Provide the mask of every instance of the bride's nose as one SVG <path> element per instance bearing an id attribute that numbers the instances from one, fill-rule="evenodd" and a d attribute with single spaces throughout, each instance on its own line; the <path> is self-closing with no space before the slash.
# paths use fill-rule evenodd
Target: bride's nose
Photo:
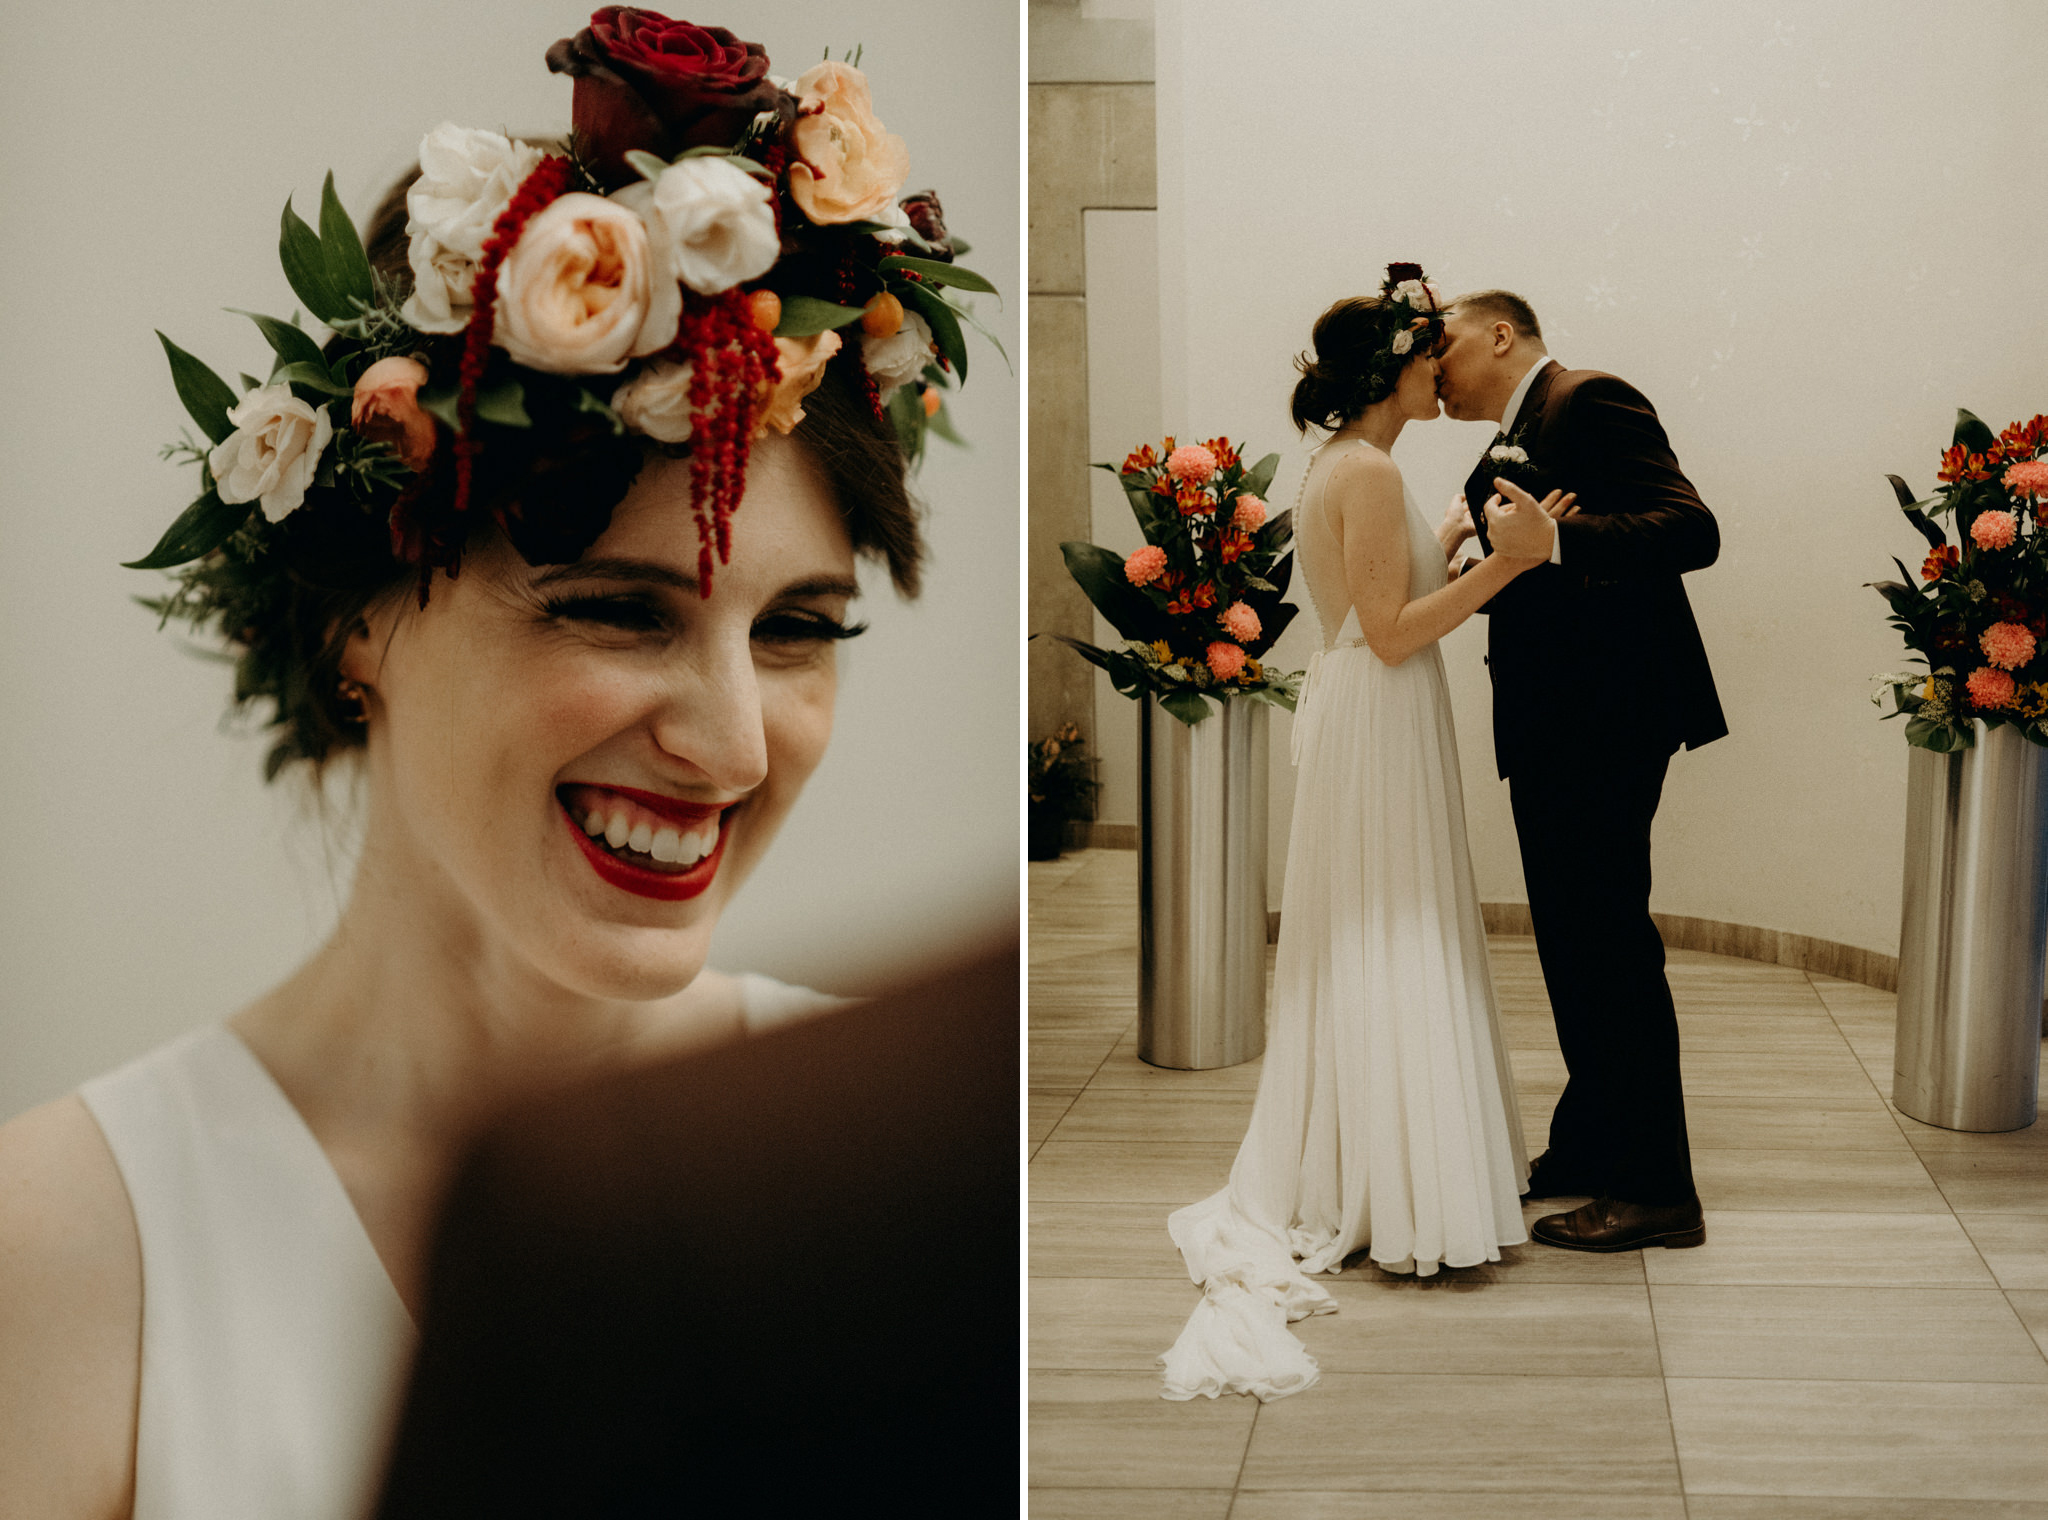
<path id="1" fill-rule="evenodd" d="M 659 748 L 690 764 L 723 793 L 751 792 L 767 778 L 768 760 L 760 688 L 749 641 L 738 638 L 731 647 L 698 648 L 678 663 L 665 698 L 653 718 L 653 735 Z"/>

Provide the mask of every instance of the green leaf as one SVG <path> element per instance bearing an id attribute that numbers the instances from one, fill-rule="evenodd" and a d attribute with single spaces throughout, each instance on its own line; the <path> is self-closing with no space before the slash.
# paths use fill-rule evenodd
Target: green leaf
<path id="1" fill-rule="evenodd" d="M 1266 456 L 1246 472 L 1244 486 L 1248 492 L 1264 497 L 1277 470 L 1281 456 L 1276 452 Z"/>
<path id="2" fill-rule="evenodd" d="M 1252 589 L 1277 595 L 1279 594 L 1279 588 L 1269 581 L 1254 574 L 1247 574 L 1245 582 L 1248 587 Z"/>
<path id="3" fill-rule="evenodd" d="M 293 385 L 301 385 L 330 396 L 352 395 L 353 387 L 335 380 L 324 361 L 311 362 L 298 361 L 281 365 L 273 375 L 273 381 L 281 380 Z"/>
<path id="4" fill-rule="evenodd" d="M 476 398 L 475 415 L 478 420 L 504 426 L 531 427 L 532 421 L 524 407 L 524 389 L 518 379 L 508 378 L 487 389 L 480 389 Z M 609 412 L 609 408 L 599 402 L 595 409 Z M 578 410 L 593 409 L 579 404 Z"/>
<path id="5" fill-rule="evenodd" d="M 1191 727 L 1207 718 L 1210 714 L 1209 704 L 1200 693 L 1182 688 L 1158 698 L 1161 709 Z"/>
<path id="6" fill-rule="evenodd" d="M 1974 746 L 1974 735 L 1969 729 L 1959 729 L 1946 723 L 1935 723 L 1925 718 L 1913 717 L 1907 721 L 1905 736 L 1909 744 L 1938 753 L 1953 753 Z"/>
<path id="7" fill-rule="evenodd" d="M 625 430 L 623 422 L 616 411 L 607 403 L 589 390 L 579 386 L 577 390 L 577 401 L 574 410 L 578 412 L 596 413 L 609 421 L 615 436 L 622 435 Z"/>
<path id="8" fill-rule="evenodd" d="M 241 309 L 227 308 L 231 312 L 249 317 L 256 324 L 281 364 L 308 363 L 324 366 L 325 362 L 320 346 L 313 337 L 293 323 Z"/>
<path id="9" fill-rule="evenodd" d="M 938 410 L 927 417 L 927 425 L 932 432 L 952 443 L 964 447 L 968 446 L 967 441 L 951 424 L 948 409 L 942 401 Z"/>
<path id="10" fill-rule="evenodd" d="M 653 153 L 640 149 L 630 149 L 623 154 L 624 161 L 645 179 L 650 181 L 657 180 L 670 164 Z"/>
<path id="11" fill-rule="evenodd" d="M 241 372 L 238 376 L 244 395 L 261 387 L 262 382 L 245 372 Z"/>
<path id="12" fill-rule="evenodd" d="M 179 398 L 197 425 L 215 444 L 224 441 L 235 430 L 226 415 L 239 401 L 233 389 L 205 364 L 173 343 L 158 330 L 158 336 L 168 359 Z"/>
<path id="13" fill-rule="evenodd" d="M 1098 546 L 1077 540 L 1061 543 L 1063 557 L 1069 572 L 1088 598 L 1124 639 L 1154 640 L 1165 636 L 1171 630 L 1165 615 L 1142 592 L 1130 585 L 1124 574 L 1122 557 Z"/>
<path id="14" fill-rule="evenodd" d="M 1112 655 L 1098 646 L 1063 634 L 1051 633 L 1048 637 L 1073 649 L 1090 663 L 1108 672 L 1111 668 Z"/>
<path id="15" fill-rule="evenodd" d="M 1000 292 L 984 277 L 957 264 L 902 255 L 888 255 L 881 260 L 879 267 L 884 270 L 916 273 L 927 282 L 1000 296 Z"/>
<path id="16" fill-rule="evenodd" d="M 169 528 L 149 554 L 134 562 L 124 562 L 123 568 L 142 569 L 161 569 L 174 567 L 199 558 L 221 545 L 246 521 L 255 503 L 226 504 L 222 502 L 215 491 L 209 490 L 192 503 Z"/>
<path id="17" fill-rule="evenodd" d="M 772 180 L 775 175 L 765 165 L 741 153 L 715 145 L 700 145 L 685 150 L 677 156 L 674 162 L 681 162 L 687 159 L 707 157 L 724 158 L 743 170 L 761 178 Z M 630 162 L 633 156 L 630 152 L 627 157 Z"/>
<path id="18" fill-rule="evenodd" d="M 842 327 L 860 318 L 864 314 L 862 308 L 845 306 L 808 296 L 795 295 L 783 298 L 780 317 L 774 336 L 791 339 L 812 336 Z"/>
<path id="19" fill-rule="evenodd" d="M 1979 453 L 1988 452 L 1996 442 L 1994 433 L 1982 419 L 1966 409 L 1959 409 L 1951 443 Z"/>
<path id="20" fill-rule="evenodd" d="M 320 220 L 320 241 L 328 282 L 343 304 L 338 316 L 347 317 L 355 314 L 354 302 L 371 303 L 375 293 L 371 269 L 361 238 L 335 192 L 331 169 L 323 184 Z"/>
<path id="21" fill-rule="evenodd" d="M 1267 686 L 1243 690 L 1240 695 L 1242 699 L 1266 703 L 1289 712 L 1296 712 L 1297 702 L 1296 697 L 1282 688 Z"/>
<path id="22" fill-rule="evenodd" d="M 924 430 L 926 419 L 915 387 L 907 385 L 896 388 L 886 405 L 908 462 L 914 467 L 921 457 L 924 447 Z"/>
<path id="23" fill-rule="evenodd" d="M 417 401 L 422 409 L 439 420 L 453 432 L 459 428 L 458 397 L 456 388 L 452 385 L 423 387 L 417 394 Z"/>
<path id="24" fill-rule="evenodd" d="M 967 372 L 967 358 L 964 340 L 954 309 L 935 292 L 914 284 L 900 286 L 901 292 L 927 321 L 940 352 L 957 376 L 964 382 Z"/>
<path id="25" fill-rule="evenodd" d="M 949 308 L 957 317 L 973 326 L 997 351 L 1004 360 L 1007 367 L 1014 371 L 1006 351 L 1001 342 L 990 329 L 978 320 L 971 311 L 962 306 L 954 306 L 947 302 Z"/>
<path id="26" fill-rule="evenodd" d="M 337 321 L 354 314 L 329 278 L 325 255 L 320 239 L 296 213 L 288 199 L 281 218 L 280 261 L 287 279 L 298 298 L 315 317 L 324 322 Z"/>

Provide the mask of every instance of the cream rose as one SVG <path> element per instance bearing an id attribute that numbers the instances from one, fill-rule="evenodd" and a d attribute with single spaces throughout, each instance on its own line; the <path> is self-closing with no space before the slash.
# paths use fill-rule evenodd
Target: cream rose
<path id="1" fill-rule="evenodd" d="M 821 382 L 826 364 L 843 344 L 837 331 L 826 332 L 800 339 L 775 338 L 779 362 L 779 376 L 756 428 L 757 435 L 768 428 L 787 435 L 805 416 L 801 403 Z"/>
<path id="2" fill-rule="evenodd" d="M 643 181 L 616 192 L 612 199 L 633 209 L 646 223 L 655 264 L 657 286 L 678 281 L 703 295 L 714 295 L 766 273 L 779 258 L 780 245 L 769 184 L 724 159 L 700 156 L 671 165 L 654 182 Z M 657 287 L 654 300 L 659 304 L 664 294 Z"/>
<path id="3" fill-rule="evenodd" d="M 657 358 L 631 380 L 620 386 L 613 394 L 610 404 L 628 429 L 660 441 L 674 443 L 688 442 L 693 430 L 692 411 L 689 389 L 694 376 L 694 366 Z"/>
<path id="4" fill-rule="evenodd" d="M 917 379 L 932 357 L 933 334 L 925 321 L 918 313 L 906 311 L 898 331 L 885 338 L 864 337 L 862 357 L 879 390 L 885 393 Z"/>
<path id="5" fill-rule="evenodd" d="M 495 222 L 527 175 L 542 162 L 542 151 L 493 132 L 461 128 L 445 122 L 428 134 L 420 146 L 421 177 L 407 191 L 409 259 L 416 285 L 400 314 L 416 330 L 439 333 L 460 332 L 470 317 L 473 279 Z"/>
<path id="6" fill-rule="evenodd" d="M 236 430 L 209 453 L 208 462 L 220 500 L 229 504 L 257 501 L 266 519 L 274 524 L 301 505 L 334 429 L 325 411 L 296 398 L 285 383 L 250 391 L 227 415 Z"/>
<path id="7" fill-rule="evenodd" d="M 1407 354 L 1413 346 L 1413 336 L 1411 332 L 1405 329 L 1396 332 L 1391 341 L 1391 350 L 1396 356 Z"/>
<path id="8" fill-rule="evenodd" d="M 630 208 L 594 195 L 579 192 L 562 195 L 531 218 L 499 269 L 492 339 L 519 363 L 535 369 L 572 375 L 620 371 L 629 357 L 659 351 L 675 339 L 680 304 L 661 313 L 651 312 L 653 263 L 645 224 Z"/>
<path id="9" fill-rule="evenodd" d="M 790 134 L 799 158 L 789 168 L 790 194 L 811 222 L 825 224 L 882 219 L 908 175 L 908 152 L 901 138 L 886 131 L 873 114 L 866 76 L 849 65 L 827 61 L 814 66 L 798 79 L 799 114 Z"/>

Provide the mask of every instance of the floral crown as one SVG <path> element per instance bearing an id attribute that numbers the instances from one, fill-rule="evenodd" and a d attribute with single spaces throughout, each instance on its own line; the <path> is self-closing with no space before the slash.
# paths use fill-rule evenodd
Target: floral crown
<path id="1" fill-rule="evenodd" d="M 1379 293 L 1389 306 L 1380 319 L 1385 323 L 1380 340 L 1363 367 L 1366 405 L 1384 399 L 1394 392 L 1401 372 L 1419 343 L 1426 354 L 1439 346 L 1443 338 L 1443 300 L 1439 288 L 1427 279 L 1419 263 L 1390 263 Z M 1411 315 L 1403 315 L 1403 306 Z"/>
<path id="2" fill-rule="evenodd" d="M 830 364 L 838 364 L 915 463 L 930 431 L 955 441 L 943 395 L 968 369 L 962 324 L 981 325 L 947 290 L 994 293 L 994 286 L 959 264 L 934 191 L 899 197 L 909 169 L 905 144 L 877 120 L 858 60 L 820 62 L 792 81 L 773 77 L 765 49 L 720 29 L 610 5 L 546 53 L 550 69 L 573 79 L 572 130 L 563 152 L 444 122 L 421 141 L 419 175 L 405 194 L 410 283 L 375 267 L 326 177 L 317 231 L 285 205 L 279 259 L 299 301 L 334 334 L 324 346 L 292 320 L 252 315 L 276 359 L 266 382 L 243 374 L 241 393 L 160 334 L 180 399 L 205 437 L 164 451 L 200 465 L 203 492 L 133 569 L 185 566 L 238 543 L 252 556 L 279 530 L 336 536 L 366 523 L 398 562 L 419 568 L 422 605 L 436 567 L 457 575 L 469 526 L 487 512 L 529 564 L 571 562 L 603 532 L 653 440 L 688 454 L 703 595 L 730 552 L 730 518 L 742 492 L 750 444 L 767 429 L 790 433 Z"/>

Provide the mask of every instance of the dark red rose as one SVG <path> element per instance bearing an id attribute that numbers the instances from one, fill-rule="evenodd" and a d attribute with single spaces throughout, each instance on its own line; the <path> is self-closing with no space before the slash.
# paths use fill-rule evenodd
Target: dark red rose
<path id="1" fill-rule="evenodd" d="M 593 13 L 589 29 L 555 43 L 546 53 L 550 70 L 573 78 L 572 131 L 579 149 L 601 182 L 615 188 L 636 178 L 623 157 L 637 148 L 666 159 L 691 146 L 734 146 L 758 112 L 782 109 L 782 93 L 767 77 L 769 61 L 763 46 L 742 41 L 724 28 L 698 26 L 640 9 L 608 6 Z"/>
<path id="2" fill-rule="evenodd" d="M 925 190 L 903 198 L 899 203 L 919 237 L 932 246 L 932 257 L 944 261 L 952 261 L 954 253 L 944 221 L 941 205 L 935 190 Z"/>
<path id="3" fill-rule="evenodd" d="M 1396 285 L 1409 280 L 1419 280 L 1423 278 L 1423 267 L 1414 263 L 1391 263 L 1388 267 L 1388 280 Z"/>

